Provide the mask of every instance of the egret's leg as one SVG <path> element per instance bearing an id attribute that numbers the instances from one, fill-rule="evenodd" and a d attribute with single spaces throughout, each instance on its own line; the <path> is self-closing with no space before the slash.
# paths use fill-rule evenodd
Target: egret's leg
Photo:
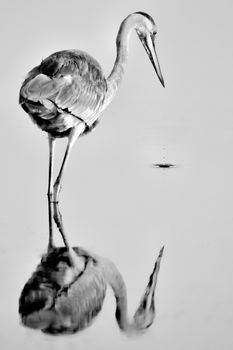
<path id="1" fill-rule="evenodd" d="M 53 174 L 54 156 L 55 138 L 50 135 L 48 136 L 49 144 L 49 166 L 48 185 L 48 190 L 47 194 L 48 202 L 48 208 L 49 228 L 49 238 L 48 249 L 54 248 L 53 247 L 53 219 L 52 206 L 53 186 Z"/>
<path id="2" fill-rule="evenodd" d="M 69 253 L 71 263 L 73 267 L 77 268 L 78 264 L 77 256 L 73 250 L 70 246 L 66 238 L 61 214 L 59 210 L 58 203 L 59 202 L 58 198 L 61 187 L 62 180 L 63 178 L 64 170 L 67 164 L 68 159 L 72 148 L 79 135 L 82 134 L 86 127 L 84 123 L 79 123 L 77 127 L 72 130 L 69 136 L 67 146 L 63 160 L 59 173 L 54 185 L 53 203 L 54 215 L 54 219 L 61 234 L 65 245 L 66 246 Z"/>
<path id="3" fill-rule="evenodd" d="M 68 142 L 67 146 L 63 160 L 59 173 L 56 180 L 54 184 L 54 191 L 53 200 L 54 202 L 58 202 L 59 200 L 59 195 L 61 188 L 62 181 L 64 173 L 65 168 L 67 164 L 70 153 L 73 146 L 78 137 L 82 134 L 86 127 L 84 123 L 80 123 L 74 128 L 72 130 L 68 138 Z"/>

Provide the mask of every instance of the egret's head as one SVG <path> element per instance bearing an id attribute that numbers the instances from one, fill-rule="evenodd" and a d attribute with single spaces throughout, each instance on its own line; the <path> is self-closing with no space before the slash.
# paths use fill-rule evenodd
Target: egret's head
<path id="1" fill-rule="evenodd" d="M 140 12 L 136 12 L 133 14 L 139 15 L 138 17 L 137 24 L 138 22 L 137 27 L 136 29 L 137 33 L 145 36 L 149 33 L 154 36 L 157 34 L 157 28 L 155 23 L 153 19 L 149 14 L 142 12 L 138 11 Z"/>
<path id="2" fill-rule="evenodd" d="M 137 21 L 136 28 L 135 28 L 140 40 L 142 43 L 149 57 L 158 77 L 162 85 L 165 87 L 164 81 L 160 67 L 160 66 L 155 48 L 155 39 L 157 32 L 157 28 L 155 23 L 152 17 L 149 15 L 143 12 L 135 12 L 134 15 L 137 15 Z"/>

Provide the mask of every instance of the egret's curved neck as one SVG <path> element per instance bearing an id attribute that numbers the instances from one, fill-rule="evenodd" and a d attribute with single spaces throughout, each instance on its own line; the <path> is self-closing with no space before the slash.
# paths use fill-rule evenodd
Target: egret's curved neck
<path id="1" fill-rule="evenodd" d="M 156 285 L 160 262 L 162 255 L 162 250 L 155 264 L 154 269 L 150 277 L 149 282 L 144 293 L 138 308 L 137 309 L 133 319 L 131 321 L 128 317 L 127 298 L 126 287 L 122 276 L 114 264 L 110 261 L 106 259 L 102 258 L 98 258 L 98 263 L 107 282 L 112 288 L 116 299 L 116 312 L 115 314 L 118 325 L 120 329 L 128 333 L 136 333 L 143 329 L 145 329 L 151 325 L 153 321 L 155 313 L 154 302 L 154 294 Z"/>
<path id="2" fill-rule="evenodd" d="M 117 51 L 117 56 L 115 61 L 114 66 L 110 74 L 107 79 L 108 90 L 107 99 L 107 105 L 112 100 L 123 77 L 128 57 L 129 42 L 129 38 L 132 31 L 136 26 L 137 23 L 134 15 L 129 15 L 121 24 L 118 33 L 116 41 Z"/>
<path id="3" fill-rule="evenodd" d="M 103 275 L 105 276 L 106 280 L 113 290 L 116 300 L 116 314 L 115 314 L 117 322 L 120 328 L 126 332 L 129 332 L 135 328 L 133 321 L 129 321 L 128 317 L 127 296 L 126 288 L 125 283 L 122 276 L 114 264 L 110 260 L 99 257 L 98 262 L 102 269 Z"/>

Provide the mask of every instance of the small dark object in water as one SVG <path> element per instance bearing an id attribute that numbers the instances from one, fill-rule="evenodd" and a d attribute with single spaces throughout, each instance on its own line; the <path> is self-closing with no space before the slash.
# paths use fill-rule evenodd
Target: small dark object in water
<path id="1" fill-rule="evenodd" d="M 153 165 L 154 167 L 163 168 L 168 168 L 173 167 L 176 165 L 169 163 L 157 163 Z"/>

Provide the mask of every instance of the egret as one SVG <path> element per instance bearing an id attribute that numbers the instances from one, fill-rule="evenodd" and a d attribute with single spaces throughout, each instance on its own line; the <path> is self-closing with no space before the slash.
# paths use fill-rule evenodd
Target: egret
<path id="1" fill-rule="evenodd" d="M 151 326 L 155 317 L 155 313 L 154 296 L 160 264 L 163 253 L 163 247 L 160 251 L 147 286 L 134 316 L 133 320 L 129 320 L 127 309 L 127 300 L 126 287 L 122 276 L 114 264 L 109 260 L 91 253 L 83 248 L 72 247 L 80 262 L 80 272 L 74 275 L 74 270 L 70 265 L 67 247 L 55 247 L 47 252 L 42 258 L 40 263 L 37 268 L 23 288 L 19 301 L 19 313 L 21 318 L 22 324 L 30 328 L 39 329 L 44 332 L 52 334 L 65 334 L 74 333 L 87 327 L 97 315 L 101 309 L 105 296 L 107 284 L 109 284 L 113 290 L 116 300 L 116 310 L 115 314 L 118 325 L 121 330 L 129 334 L 137 333 Z"/>
<path id="2" fill-rule="evenodd" d="M 30 71 L 24 81 L 20 90 L 19 102 L 22 107 L 29 115 L 34 123 L 44 131 L 48 133 L 49 147 L 49 170 L 48 181 L 49 225 L 50 235 L 52 238 L 52 207 L 51 203 L 58 203 L 60 191 L 64 173 L 71 150 L 75 142 L 79 136 L 90 130 L 97 124 L 99 117 L 102 112 L 112 100 L 122 79 L 126 66 L 129 48 L 129 38 L 134 28 L 146 51 L 160 81 L 164 87 L 164 82 L 155 48 L 155 37 L 157 33 L 157 28 L 154 21 L 151 16 L 143 12 L 136 12 L 126 17 L 121 24 L 116 39 L 117 54 L 113 68 L 109 76 L 105 79 L 101 67 L 97 61 L 88 54 L 79 50 L 67 50 L 56 52 L 45 59 L 37 66 Z M 53 182 L 54 147 L 56 139 L 64 137 L 68 138 L 67 146 L 62 163 L 55 182 Z M 62 227 L 59 228 L 62 235 L 64 243 L 72 256 L 72 251 L 65 237 Z"/>

